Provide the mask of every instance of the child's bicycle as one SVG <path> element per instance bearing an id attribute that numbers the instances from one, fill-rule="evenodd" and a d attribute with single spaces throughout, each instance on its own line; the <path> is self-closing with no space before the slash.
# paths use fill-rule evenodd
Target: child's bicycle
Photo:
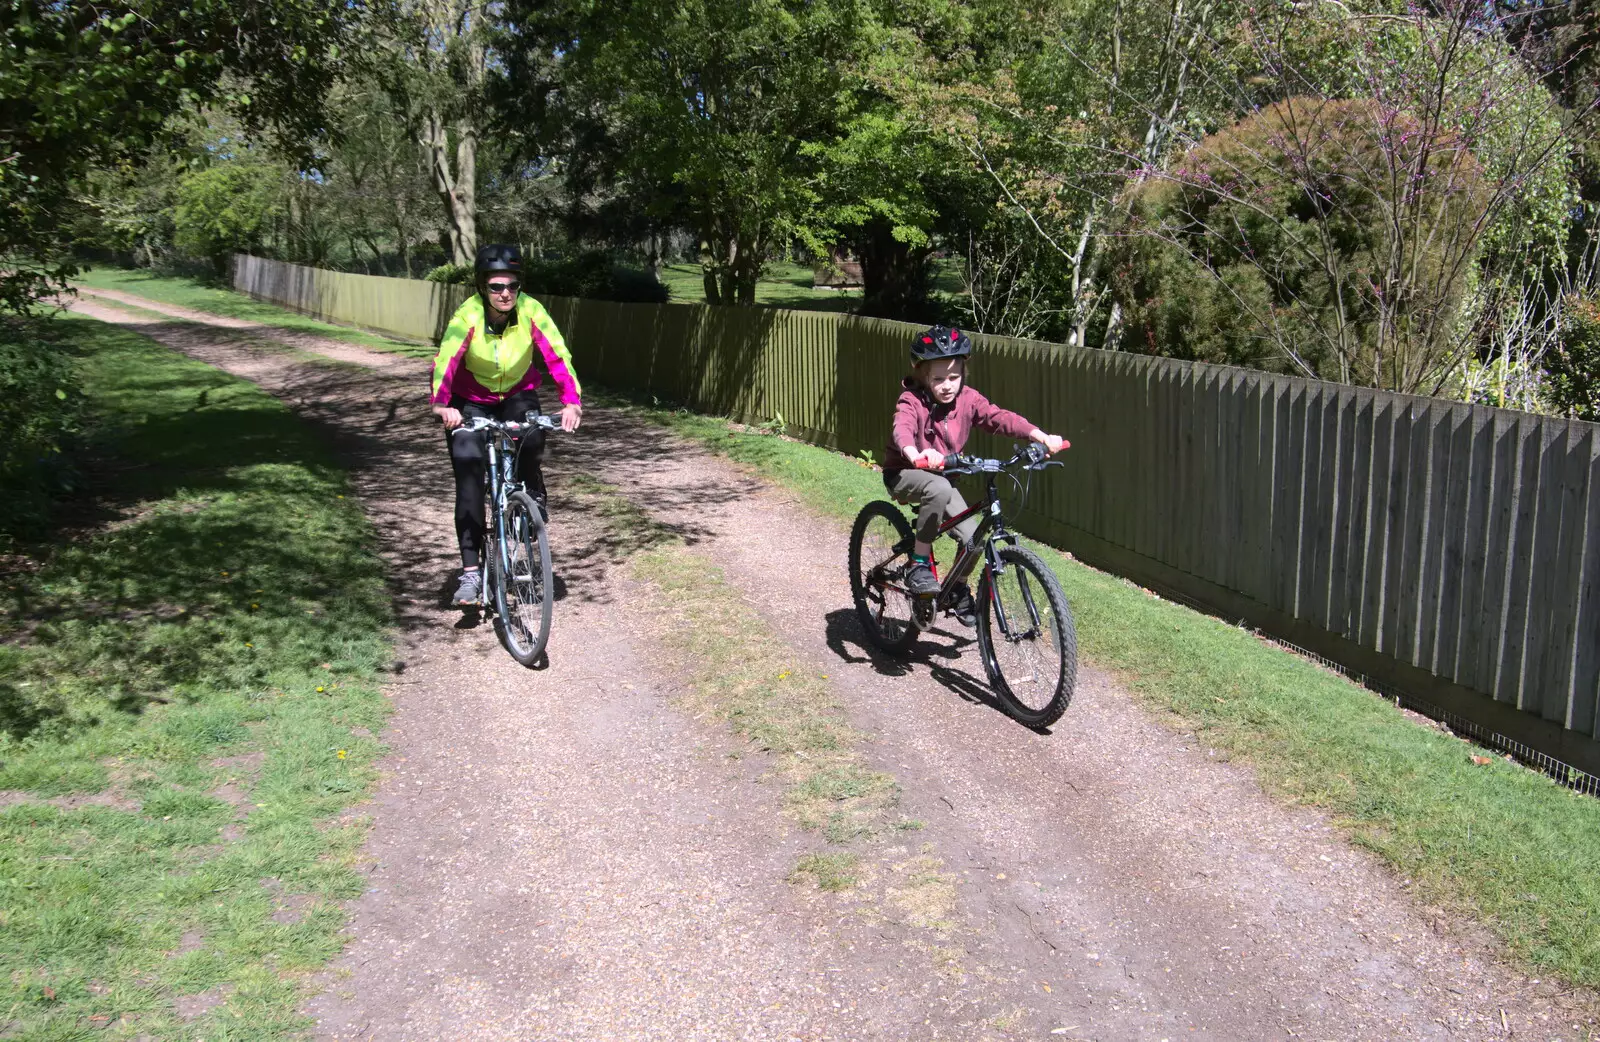
<path id="1" fill-rule="evenodd" d="M 495 626 L 504 648 L 524 666 L 541 666 L 549 635 L 554 599 L 552 564 L 545 521 L 538 504 L 516 478 L 516 464 L 523 434 L 536 427 L 547 432 L 560 431 L 559 423 L 547 415 L 535 415 L 529 423 L 503 422 L 480 417 L 471 418 L 451 432 L 453 436 L 486 432 L 488 517 L 484 549 L 484 581 L 478 607 L 492 610 L 496 617 Z"/>
<path id="2" fill-rule="evenodd" d="M 946 456 L 944 475 L 983 474 L 987 476 L 987 498 L 941 525 L 940 536 L 975 514 L 983 514 L 971 547 L 960 550 L 937 594 L 917 598 L 904 583 L 914 542 L 913 528 L 902 507 L 888 501 L 867 503 L 854 522 L 849 549 L 851 586 L 856 610 L 869 639 L 882 650 L 897 654 L 907 652 L 919 632 L 930 627 L 939 612 L 951 613 L 960 606 L 966 581 L 981 559 L 982 570 L 975 594 L 977 640 L 985 671 L 1006 712 L 1023 724 L 1039 729 L 1057 721 L 1070 703 L 1076 680 L 1076 637 L 1071 611 L 1055 575 L 1005 527 L 996 485 L 1000 473 L 1012 478 L 1026 497 L 1027 487 L 1014 470 L 1036 471 L 1061 464 L 1047 459 L 1044 448 L 1033 444 L 1004 461 L 957 455 Z"/>

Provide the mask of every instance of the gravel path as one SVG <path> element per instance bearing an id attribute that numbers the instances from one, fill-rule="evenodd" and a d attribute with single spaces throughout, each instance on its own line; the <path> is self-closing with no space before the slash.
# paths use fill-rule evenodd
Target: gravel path
<path id="1" fill-rule="evenodd" d="M 1317 813 L 1276 805 L 1241 767 L 1217 762 L 1191 737 L 1152 722 L 1106 675 L 1086 666 L 1072 709 L 1048 737 L 1019 728 L 987 704 L 966 633 L 936 634 L 912 663 L 894 663 L 864 650 L 844 581 L 845 533 L 743 471 L 599 408 L 551 453 L 552 540 L 564 585 L 546 671 L 517 668 L 486 626 L 465 626 L 442 602 L 454 569 L 447 460 L 422 403 L 425 365 L 298 333 L 186 313 L 182 323 L 137 317 L 85 298 L 74 309 L 127 326 L 268 387 L 337 441 L 392 562 L 404 670 L 396 682 L 385 777 L 373 806 L 371 890 L 355 903 L 351 946 L 310 1008 L 322 1037 L 374 1039 L 1189 1039 L 1570 1039 L 1595 1023 L 1590 1002 L 1505 968 L 1485 940 L 1416 905 L 1393 874 L 1344 842 Z M 937 935 L 857 898 L 824 894 L 783 881 L 799 857 L 820 842 L 785 825 L 779 788 L 722 728 L 674 708 L 675 678 L 661 668 L 647 593 L 631 582 L 601 524 L 561 491 L 579 471 L 610 481 L 716 561 L 803 662 L 830 677 L 838 698 L 867 737 L 866 757 L 901 783 L 905 813 L 927 822 L 913 849 L 885 846 L 875 855 L 880 872 L 923 856 L 955 879 L 956 923 Z M 321 366 L 257 343 L 266 336 L 367 369 Z"/>

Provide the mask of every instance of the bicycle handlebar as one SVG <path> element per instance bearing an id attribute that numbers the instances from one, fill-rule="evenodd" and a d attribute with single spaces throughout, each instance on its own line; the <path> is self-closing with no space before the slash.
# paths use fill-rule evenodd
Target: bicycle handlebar
<path id="1" fill-rule="evenodd" d="M 1024 469 L 1041 470 L 1051 466 L 1063 466 L 1062 462 L 1048 459 L 1049 453 L 1041 444 L 1033 443 L 1024 448 L 1017 448 L 1010 460 L 989 459 L 961 454 L 946 455 L 943 468 L 932 468 L 927 466 L 921 457 L 913 464 L 919 469 L 939 469 L 946 474 L 958 474 L 999 473 L 1025 460 Z"/>
<path id="2" fill-rule="evenodd" d="M 546 414 L 534 414 L 532 422 L 499 421 L 483 417 L 472 417 L 450 431 L 451 436 L 462 433 L 475 433 L 486 430 L 501 430 L 511 434 L 520 434 L 536 428 L 548 432 L 561 432 L 559 421 Z"/>

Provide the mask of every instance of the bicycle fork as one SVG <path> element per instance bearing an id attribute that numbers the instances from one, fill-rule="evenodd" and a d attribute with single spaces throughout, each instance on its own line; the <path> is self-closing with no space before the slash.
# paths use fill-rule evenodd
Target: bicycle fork
<path id="1" fill-rule="evenodd" d="M 486 472 L 489 515 L 483 557 L 484 580 L 480 585 L 480 607 L 487 608 L 492 606 L 499 610 L 499 604 L 490 605 L 490 600 L 493 595 L 492 588 L 505 581 L 509 566 L 507 554 L 508 540 L 505 528 L 504 491 L 509 474 L 503 471 L 504 454 L 500 450 L 499 440 L 491 435 L 486 438 Z M 491 583 L 489 571 L 492 567 L 494 577 Z"/>

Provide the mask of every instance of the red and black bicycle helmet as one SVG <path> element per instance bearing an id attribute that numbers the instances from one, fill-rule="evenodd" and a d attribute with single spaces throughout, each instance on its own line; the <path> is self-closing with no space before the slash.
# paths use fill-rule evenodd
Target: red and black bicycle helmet
<path id="1" fill-rule="evenodd" d="M 952 358 L 963 358 L 971 355 L 972 347 L 970 339 L 958 329 L 937 325 L 913 337 L 911 348 L 911 358 L 914 363 Z"/>
<path id="2" fill-rule="evenodd" d="M 519 275 L 522 265 L 520 250 L 516 245 L 496 244 L 488 244 L 479 248 L 476 253 L 474 269 L 479 276 L 497 272 L 506 272 Z"/>

